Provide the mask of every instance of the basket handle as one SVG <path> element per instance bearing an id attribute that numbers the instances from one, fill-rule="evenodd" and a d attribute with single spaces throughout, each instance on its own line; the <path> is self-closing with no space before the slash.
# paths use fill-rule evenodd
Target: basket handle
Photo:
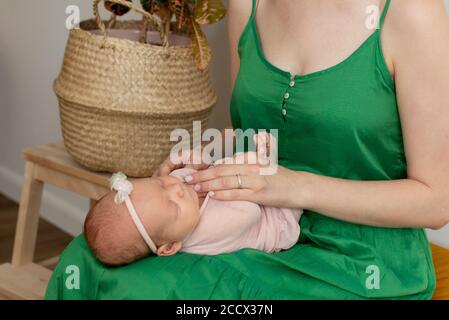
<path id="1" fill-rule="evenodd" d="M 167 25 L 164 26 L 160 19 L 155 18 L 154 16 L 143 9 L 135 5 L 131 2 L 126 1 L 122 0 L 94 0 L 93 5 L 93 10 L 95 18 L 96 18 L 97 24 L 101 31 L 104 37 L 105 43 L 107 39 L 107 34 L 106 27 L 100 16 L 99 9 L 99 3 L 102 1 L 107 1 L 122 5 L 131 9 L 141 14 L 148 20 L 155 24 L 159 30 L 163 47 L 168 48 L 169 43 L 168 42 L 168 36 L 169 28 L 167 28 Z M 169 27 L 170 20 L 168 18 L 167 23 Z"/>

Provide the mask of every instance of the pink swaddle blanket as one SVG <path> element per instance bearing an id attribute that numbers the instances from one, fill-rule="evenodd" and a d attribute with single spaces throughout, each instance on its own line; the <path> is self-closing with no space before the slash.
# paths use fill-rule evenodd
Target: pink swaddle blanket
<path id="1" fill-rule="evenodd" d="M 260 250 L 270 253 L 289 248 L 296 244 L 300 233 L 299 220 L 302 213 L 302 209 L 277 208 L 259 205 L 248 201 L 222 201 L 213 199 L 208 194 L 200 209 L 200 221 L 196 228 L 184 242 L 181 251 L 196 254 L 213 255 L 232 252 L 244 248 L 251 248 Z M 197 170 L 184 168 L 172 172 L 171 175 L 181 179 Z"/>

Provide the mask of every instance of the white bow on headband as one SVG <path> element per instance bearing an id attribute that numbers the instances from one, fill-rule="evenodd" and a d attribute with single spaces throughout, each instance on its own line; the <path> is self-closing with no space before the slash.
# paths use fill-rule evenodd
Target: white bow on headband
<path id="1" fill-rule="evenodd" d="M 114 199 L 115 203 L 118 204 L 125 202 L 126 197 L 130 195 L 133 190 L 133 186 L 131 182 L 127 180 L 127 176 L 120 172 L 112 175 L 110 179 L 110 183 L 111 189 L 117 191 L 117 193 Z"/>
<path id="2" fill-rule="evenodd" d="M 111 189 L 117 192 L 113 201 L 117 204 L 121 204 L 124 202 L 133 221 L 139 232 L 144 240 L 153 253 L 157 253 L 157 248 L 154 242 L 146 230 L 137 213 L 131 201 L 130 196 L 133 190 L 133 184 L 128 180 L 126 175 L 120 172 L 112 175 L 110 179 L 110 185 Z"/>

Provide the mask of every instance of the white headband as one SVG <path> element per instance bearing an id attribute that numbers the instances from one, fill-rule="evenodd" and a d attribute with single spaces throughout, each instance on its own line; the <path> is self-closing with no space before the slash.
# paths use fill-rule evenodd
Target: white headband
<path id="1" fill-rule="evenodd" d="M 114 200 L 116 204 L 122 204 L 124 201 L 131 217 L 140 234 L 143 238 L 146 243 L 153 253 L 157 253 L 157 248 L 155 244 L 149 235 L 141 221 L 133 205 L 129 196 L 133 190 L 133 184 L 128 180 L 126 175 L 120 172 L 112 175 L 110 179 L 110 185 L 111 189 L 117 192 Z"/>

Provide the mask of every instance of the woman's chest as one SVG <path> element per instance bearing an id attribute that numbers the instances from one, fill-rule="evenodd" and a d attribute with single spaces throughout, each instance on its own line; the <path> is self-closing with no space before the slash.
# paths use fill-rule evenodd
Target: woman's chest
<path id="1" fill-rule="evenodd" d="M 364 74 L 358 73 L 356 64 L 327 71 L 309 78 L 292 78 L 269 70 L 262 65 L 249 68 L 243 67 L 239 73 L 231 100 L 231 114 L 234 126 L 243 129 L 278 129 L 291 132 L 301 131 L 309 134 L 318 133 L 324 137 L 327 133 L 330 138 L 341 135 L 351 134 L 355 131 L 377 134 L 387 127 L 397 126 L 399 121 L 395 95 L 390 87 L 375 77 L 376 70 L 364 70 L 373 72 Z"/>
<path id="2" fill-rule="evenodd" d="M 259 1 L 254 21 L 266 59 L 276 66 L 283 70 L 287 70 L 294 74 L 304 75 L 333 66 L 346 58 L 366 39 L 375 31 L 379 14 L 379 0 L 333 1 L 324 0 L 287 2 L 283 1 Z"/>

